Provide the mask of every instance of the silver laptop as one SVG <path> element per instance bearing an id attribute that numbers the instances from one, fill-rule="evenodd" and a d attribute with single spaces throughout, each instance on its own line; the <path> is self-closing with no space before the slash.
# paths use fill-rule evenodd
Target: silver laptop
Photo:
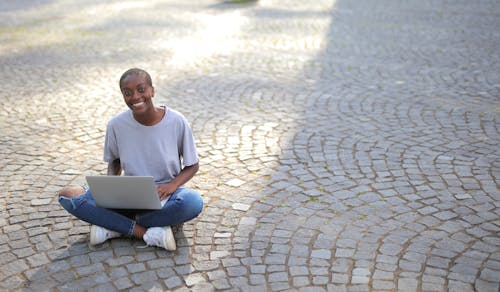
<path id="1" fill-rule="evenodd" d="M 156 188 L 153 177 L 143 176 L 86 176 L 86 179 L 97 206 L 105 208 L 120 209 L 161 209 L 162 207 Z"/>

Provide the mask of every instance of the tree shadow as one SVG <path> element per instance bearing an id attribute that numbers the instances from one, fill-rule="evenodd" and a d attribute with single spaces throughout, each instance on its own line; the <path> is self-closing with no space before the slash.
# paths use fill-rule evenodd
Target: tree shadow
<path id="1" fill-rule="evenodd" d="M 163 289 L 165 284 L 161 283 L 168 279 L 172 281 L 184 279 L 191 272 L 190 259 L 190 244 L 185 235 L 183 225 L 173 227 L 174 234 L 178 247 L 176 251 L 172 252 L 153 247 L 144 248 L 144 241 L 127 238 L 112 239 L 98 246 L 93 247 L 88 245 L 88 239 L 86 234 L 76 242 L 46 253 L 50 256 L 49 262 L 38 268 L 25 273 L 26 279 L 20 291 L 35 291 L 56 289 L 60 291 L 76 291 L 92 289 L 104 289 L 115 286 L 120 289 L 125 289 L 133 287 L 139 287 L 143 289 Z"/>

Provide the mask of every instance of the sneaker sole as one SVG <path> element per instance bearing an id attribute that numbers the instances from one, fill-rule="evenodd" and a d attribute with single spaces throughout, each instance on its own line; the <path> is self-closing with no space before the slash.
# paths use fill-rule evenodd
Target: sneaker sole
<path id="1" fill-rule="evenodd" d="M 164 230 L 164 240 L 165 246 L 163 247 L 167 250 L 172 251 L 176 250 L 176 247 L 175 238 L 173 234 L 172 229 L 169 227 L 165 227 Z"/>
<path id="2" fill-rule="evenodd" d="M 90 230 L 90 245 L 97 245 L 103 242 L 104 241 L 98 242 L 97 243 L 97 238 L 96 231 L 97 233 L 96 227 L 95 225 L 91 225 Z"/>

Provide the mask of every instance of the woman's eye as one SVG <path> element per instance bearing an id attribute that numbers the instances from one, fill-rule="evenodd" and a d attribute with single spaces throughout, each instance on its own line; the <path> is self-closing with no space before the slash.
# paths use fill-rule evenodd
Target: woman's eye
<path id="1" fill-rule="evenodd" d="M 144 93 L 145 89 L 143 88 L 138 88 L 138 92 L 140 93 Z"/>

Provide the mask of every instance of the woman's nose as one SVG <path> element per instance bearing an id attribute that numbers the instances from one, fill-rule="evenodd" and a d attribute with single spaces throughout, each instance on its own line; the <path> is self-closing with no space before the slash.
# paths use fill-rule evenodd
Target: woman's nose
<path id="1" fill-rule="evenodd" d="M 136 90 L 134 90 L 132 94 L 132 98 L 134 98 L 134 99 L 139 97 L 140 95 L 140 93 Z"/>

